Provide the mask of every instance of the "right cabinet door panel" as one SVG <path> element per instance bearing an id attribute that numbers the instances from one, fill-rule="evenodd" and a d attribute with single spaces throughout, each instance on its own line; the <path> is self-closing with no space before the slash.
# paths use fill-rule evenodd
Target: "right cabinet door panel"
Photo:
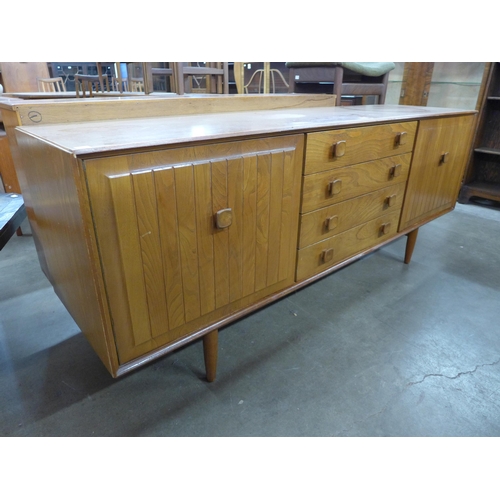
<path id="1" fill-rule="evenodd" d="M 448 211 L 452 210 L 455 205 L 469 150 L 473 123 L 475 118 L 473 114 L 465 116 L 424 120 L 420 122 L 413 157 L 399 229 L 401 231 L 412 226 L 416 226 Z"/>

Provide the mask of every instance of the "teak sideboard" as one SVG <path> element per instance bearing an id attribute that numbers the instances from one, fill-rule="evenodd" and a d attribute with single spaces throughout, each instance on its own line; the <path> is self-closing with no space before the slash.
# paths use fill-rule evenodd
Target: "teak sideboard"
<path id="1" fill-rule="evenodd" d="M 304 286 L 402 236 L 408 235 L 405 262 L 409 263 L 420 226 L 454 209 L 469 151 L 475 119 L 475 111 L 403 106 L 365 106 L 262 110 L 81 122 L 17 127 L 14 134 L 19 155 L 19 176 L 40 262 L 54 289 L 113 377 L 119 376 L 203 336 L 208 381 L 216 377 L 217 329 Z"/>

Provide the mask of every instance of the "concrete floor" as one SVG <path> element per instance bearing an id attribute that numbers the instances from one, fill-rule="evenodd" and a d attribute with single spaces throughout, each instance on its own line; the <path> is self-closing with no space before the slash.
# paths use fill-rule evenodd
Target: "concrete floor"
<path id="1" fill-rule="evenodd" d="M 31 236 L 13 237 L 0 253 L 0 436 L 500 436 L 500 209 L 469 204 L 457 206 L 455 211 L 421 228 L 411 266 L 403 264 L 405 237 L 346 268 L 220 331 L 218 377 L 212 385 L 205 382 L 202 348 L 200 341 L 122 378 L 112 379 L 52 290 L 41 271 Z"/>

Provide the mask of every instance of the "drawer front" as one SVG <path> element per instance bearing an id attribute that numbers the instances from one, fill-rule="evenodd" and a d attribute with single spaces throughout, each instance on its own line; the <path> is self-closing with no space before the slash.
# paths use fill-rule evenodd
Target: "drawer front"
<path id="1" fill-rule="evenodd" d="M 350 229 L 344 232 L 315 244 L 302 249 L 298 250 L 297 281 L 305 279 L 327 269 L 344 260 L 387 240 L 396 234 L 400 215 L 400 211 L 395 211 Z"/>
<path id="2" fill-rule="evenodd" d="M 368 161 L 379 158 L 412 152 L 417 126 L 417 122 L 399 123 L 311 133 L 307 135 L 306 157 L 304 173 L 308 174 Z"/>
<path id="3" fill-rule="evenodd" d="M 301 207 L 301 214 L 321 208 L 386 187 L 406 181 L 410 167 L 411 153 L 395 156 L 311 175 L 303 177 L 303 195 Z"/>
<path id="4" fill-rule="evenodd" d="M 303 248 L 345 231 L 353 227 L 391 212 L 401 210 L 406 182 L 401 182 L 392 186 L 321 209 L 302 215 L 300 225 L 299 248 Z"/>

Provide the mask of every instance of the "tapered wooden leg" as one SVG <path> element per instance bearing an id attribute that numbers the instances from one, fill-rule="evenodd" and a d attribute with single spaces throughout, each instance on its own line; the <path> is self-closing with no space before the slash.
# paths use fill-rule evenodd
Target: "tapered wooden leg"
<path id="1" fill-rule="evenodd" d="M 405 254 L 405 258 L 404 260 L 405 264 L 409 264 L 411 260 L 412 254 L 416 243 L 418 232 L 418 228 L 408 233 L 407 237 L 407 241 Z"/>
<path id="2" fill-rule="evenodd" d="M 203 341 L 204 357 L 206 372 L 206 378 L 208 382 L 213 382 L 216 377 L 217 360 L 218 350 L 218 330 L 214 330 L 203 337 Z"/>

